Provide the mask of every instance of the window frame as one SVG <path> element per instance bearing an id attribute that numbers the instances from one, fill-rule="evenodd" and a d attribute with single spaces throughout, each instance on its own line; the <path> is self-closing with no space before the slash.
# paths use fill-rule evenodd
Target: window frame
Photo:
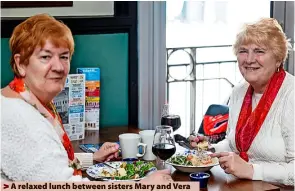
<path id="1" fill-rule="evenodd" d="M 167 95 L 166 86 L 166 55 L 166 2 L 138 2 L 138 10 L 139 48 L 139 127 L 146 129 L 153 129 L 160 121 L 161 109 L 166 100 Z M 270 1 L 270 17 L 276 18 L 280 21 L 283 21 L 285 27 L 285 31 L 289 38 L 293 39 L 294 43 L 294 15 L 294 2 L 282 1 L 284 2 Z M 286 64 L 286 70 L 290 73 L 294 75 L 295 71 L 294 63 L 294 48 Z M 293 7 L 289 5 L 293 3 Z M 194 123 L 194 120 L 190 120 Z M 192 126 L 190 130 L 192 132 Z"/>

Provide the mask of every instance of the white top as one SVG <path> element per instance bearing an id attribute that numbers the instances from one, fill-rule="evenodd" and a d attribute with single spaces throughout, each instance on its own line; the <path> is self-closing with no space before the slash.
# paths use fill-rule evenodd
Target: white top
<path id="1" fill-rule="evenodd" d="M 1 96 L 1 147 L 1 178 L 3 179 L 17 181 L 75 181 L 88 180 L 83 178 L 80 176 L 73 176 L 73 169 L 68 166 L 68 159 L 67 154 L 56 132 L 51 124 L 32 106 L 23 100 L 16 98 L 8 98 Z"/>
<path id="2" fill-rule="evenodd" d="M 252 111 L 255 109 L 258 104 L 260 100 L 263 95 L 264 94 L 254 93 L 253 92 L 252 101 Z"/>
<path id="3" fill-rule="evenodd" d="M 254 170 L 253 180 L 261 180 L 288 185 L 294 185 L 294 88 L 295 78 L 291 74 L 287 73 L 283 83 L 270 109 L 260 130 L 253 141 L 251 146 L 248 152 L 249 162 L 253 164 Z M 217 152 L 226 151 L 234 152 L 238 153 L 235 142 L 235 130 L 240 111 L 241 106 L 249 84 L 247 83 L 243 83 L 233 89 L 230 101 L 229 119 L 226 139 L 225 139 L 217 144 L 213 145 Z M 262 96 L 258 94 L 258 99 Z M 252 103 L 254 107 L 257 104 Z"/>

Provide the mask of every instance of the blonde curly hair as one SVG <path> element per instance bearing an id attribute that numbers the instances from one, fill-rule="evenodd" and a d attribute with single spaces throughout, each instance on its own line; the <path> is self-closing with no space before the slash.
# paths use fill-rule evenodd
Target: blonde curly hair
<path id="1" fill-rule="evenodd" d="M 281 26 L 276 19 L 272 18 L 263 18 L 258 21 L 254 23 L 250 24 L 245 24 L 240 32 L 236 36 L 236 40 L 233 46 L 234 53 L 237 57 L 238 50 L 241 45 L 246 45 L 251 44 L 262 45 L 266 47 L 267 49 L 271 50 L 274 55 L 276 60 L 283 63 L 287 59 L 288 55 L 288 51 L 292 48 L 290 41 L 286 36 Z"/>

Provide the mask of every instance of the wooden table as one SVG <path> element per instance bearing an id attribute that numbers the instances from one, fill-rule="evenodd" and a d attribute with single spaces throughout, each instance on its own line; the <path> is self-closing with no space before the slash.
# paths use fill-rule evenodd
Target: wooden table
<path id="1" fill-rule="evenodd" d="M 294 190 L 294 188 L 282 188 L 278 187 L 266 182 L 261 181 L 241 180 L 234 180 L 228 181 L 225 177 L 223 172 L 219 172 L 214 170 L 213 173 L 211 170 L 211 176 L 208 183 L 208 188 L 204 190 L 213 191 L 258 191 L 269 190 L 273 191 L 280 190 Z M 118 141 L 118 135 L 125 133 L 138 133 L 140 129 L 133 127 L 111 127 L 107 128 L 103 128 L 98 131 L 86 131 L 85 140 L 73 141 L 72 142 L 75 152 L 84 152 L 79 148 L 79 144 L 93 144 L 107 142 L 114 142 Z M 175 170 L 172 166 L 166 166 L 171 169 L 172 175 L 173 180 L 178 181 L 189 181 L 189 177 L 187 173 L 183 173 Z"/>

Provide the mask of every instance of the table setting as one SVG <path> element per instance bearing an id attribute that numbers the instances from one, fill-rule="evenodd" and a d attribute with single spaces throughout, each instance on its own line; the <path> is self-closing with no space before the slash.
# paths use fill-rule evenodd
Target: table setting
<path id="1" fill-rule="evenodd" d="M 181 126 L 180 117 L 176 115 L 166 115 L 161 117 L 161 125 L 155 127 L 155 130 L 141 130 L 137 132 L 125 132 L 118 135 L 118 143 L 120 146 L 119 150 L 120 154 L 117 160 L 94 164 L 89 166 L 89 164 L 86 169 L 84 169 L 87 176 L 96 181 L 138 181 L 143 179 L 155 171 L 171 167 L 182 173 L 186 173 L 188 180 L 200 182 L 202 187 L 206 187 L 210 174 L 206 173 L 214 166 L 218 165 L 218 160 L 208 163 L 201 160 L 208 160 L 208 153 L 204 151 L 191 150 L 190 146 L 187 142 L 183 144 L 179 144 L 179 135 L 174 135 L 174 132 Z M 198 159 L 201 163 L 197 163 Z"/>
<path id="2" fill-rule="evenodd" d="M 202 188 L 201 190 L 216 191 L 224 190 L 233 191 L 242 191 L 271 190 L 282 190 L 281 186 L 279 187 L 264 181 L 257 181 L 238 179 L 234 179 L 231 177 L 226 176 L 222 169 L 221 169 L 219 165 L 213 167 L 207 172 L 203 172 L 210 175 L 209 179 L 207 175 L 201 176 L 204 180 L 207 186 L 206 188 Z M 85 144 L 100 145 L 106 142 L 119 142 L 119 135 L 129 133 L 139 134 L 142 129 L 134 126 L 114 126 L 110 127 L 103 128 L 99 131 L 91 131 L 85 133 L 85 139 L 77 141 L 71 141 L 73 146 L 76 154 L 90 154 L 84 152 L 80 147 L 81 144 Z M 170 169 L 171 175 L 173 180 L 177 182 L 180 181 L 198 181 L 201 183 L 198 178 L 194 178 L 190 177 L 190 173 L 180 171 L 174 168 L 172 165 L 168 164 L 169 158 L 165 164 L 165 168 Z M 184 152 L 189 149 L 179 145 L 175 138 L 175 144 L 176 150 L 175 155 L 179 152 Z M 98 181 L 90 177 L 86 172 L 87 168 L 94 165 L 92 160 L 84 170 L 82 176 L 86 177 L 92 181 Z M 156 165 L 162 164 L 155 155 L 156 160 L 146 162 L 152 162 Z M 123 161 L 122 156 L 115 161 Z M 284 190 L 295 190 L 284 187 L 283 191 Z M 143 161 L 143 157 L 136 159 L 142 161 Z"/>
<path id="3" fill-rule="evenodd" d="M 208 157 L 212 153 L 209 148 L 209 142 L 203 141 L 198 143 L 197 148 L 192 148 L 189 138 L 186 138 L 181 135 L 177 134 L 177 130 L 180 128 L 181 124 L 180 116 L 164 113 L 161 118 L 160 125 L 151 130 L 143 130 L 137 127 L 129 126 L 102 128 L 99 132 L 86 132 L 85 140 L 72 142 L 76 152 L 92 152 L 99 148 L 104 142 L 115 142 L 120 145 L 119 152 L 119 157 L 115 160 L 102 163 L 93 164 L 93 161 L 84 167 L 83 176 L 88 178 L 92 181 L 139 181 L 145 178 L 150 174 L 158 170 L 165 169 L 170 169 L 171 174 L 173 181 L 195 181 L 199 182 L 201 190 L 217 191 L 222 190 L 236 191 L 267 190 L 280 190 L 279 187 L 263 181 L 255 181 L 238 179 L 225 173 L 220 167 L 218 159 Z M 86 151 L 79 146 L 84 145 L 92 145 L 92 149 Z"/>

